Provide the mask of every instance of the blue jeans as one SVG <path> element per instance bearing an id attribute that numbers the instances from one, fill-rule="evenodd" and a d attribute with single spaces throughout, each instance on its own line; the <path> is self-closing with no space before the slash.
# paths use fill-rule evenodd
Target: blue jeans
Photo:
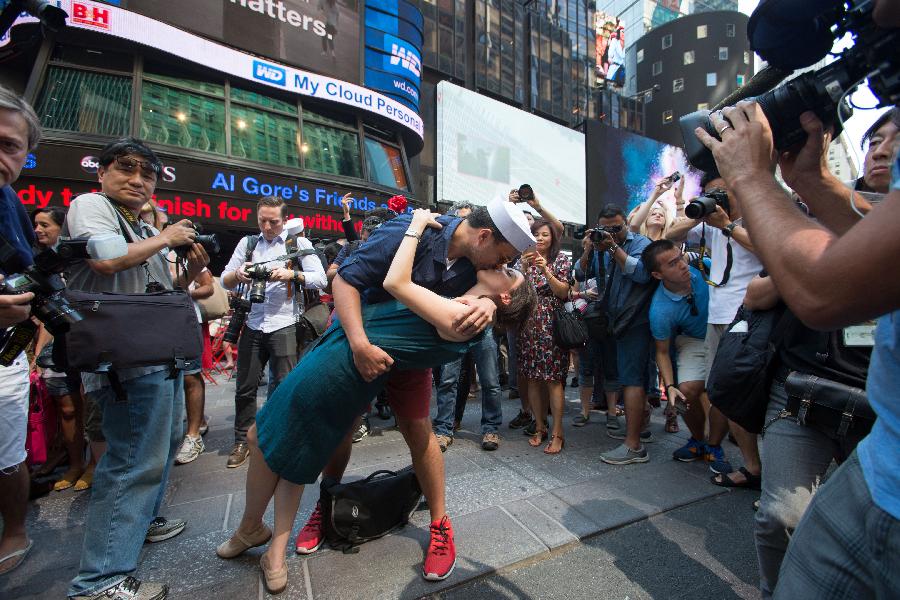
<path id="1" fill-rule="evenodd" d="M 498 368 L 498 349 L 491 328 L 487 328 L 481 342 L 471 347 L 482 391 L 482 434 L 497 432 L 502 421 L 501 396 Z M 436 398 L 437 410 L 433 425 L 436 434 L 453 437 L 453 420 L 456 401 L 457 383 L 463 358 L 442 366 L 440 380 L 438 384 Z"/>
<path id="2" fill-rule="evenodd" d="M 835 600 L 849 598 L 896 598 L 900 585 L 900 521 L 874 504 L 855 450 L 813 497 L 790 541 L 781 568 L 774 596 L 775 600 Z M 792 456 L 783 456 L 784 460 L 793 460 Z M 885 447 L 884 452 L 897 451 Z"/>
<path id="3" fill-rule="evenodd" d="M 183 375 L 167 380 L 168 371 L 164 370 L 123 382 L 127 395 L 127 401 L 119 401 L 109 387 L 90 393 L 103 412 L 103 433 L 107 442 L 107 449 L 96 469 L 86 519 L 80 568 L 68 591 L 68 595 L 93 595 L 117 584 L 136 568 L 148 526 L 161 509 L 169 471 L 183 436 L 182 412 L 184 406 Z"/>
<path id="4" fill-rule="evenodd" d="M 651 355 L 651 335 L 648 322 L 640 325 L 633 326 L 616 339 L 617 365 L 620 384 L 624 387 L 640 387 L 645 390 L 648 378 L 648 365 Z"/>

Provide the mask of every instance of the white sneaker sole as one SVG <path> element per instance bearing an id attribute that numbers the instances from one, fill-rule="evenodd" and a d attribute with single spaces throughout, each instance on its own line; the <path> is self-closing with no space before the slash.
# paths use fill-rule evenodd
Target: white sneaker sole
<path id="1" fill-rule="evenodd" d="M 150 536 L 151 535 L 146 536 L 145 541 L 149 543 L 156 543 L 168 540 L 180 534 L 186 527 L 186 522 L 179 527 L 171 530 L 163 534 L 156 535 Z"/>
<path id="2" fill-rule="evenodd" d="M 296 554 L 303 555 L 307 555 L 315 553 L 319 549 L 320 549 L 324 541 L 324 538 L 319 544 L 314 547 L 310 549 L 298 547 L 295 547 Z"/>
<path id="3" fill-rule="evenodd" d="M 423 576 L 425 580 L 430 581 L 440 581 L 444 580 L 450 576 L 455 568 L 457 558 L 455 558 L 453 563 L 447 573 L 442 576 L 437 574 L 431 573 L 427 573 L 423 571 Z"/>

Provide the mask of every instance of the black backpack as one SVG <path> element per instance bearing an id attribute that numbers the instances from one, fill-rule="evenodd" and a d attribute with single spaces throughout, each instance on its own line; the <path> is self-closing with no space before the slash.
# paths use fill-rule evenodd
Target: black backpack
<path id="1" fill-rule="evenodd" d="M 787 326 L 795 319 L 783 304 L 770 310 L 750 311 L 741 305 L 734 320 L 721 339 L 707 381 L 707 390 L 711 405 L 715 406 L 727 417 L 751 433 L 760 433 L 763 428 L 769 397 L 769 390 L 775 373 L 777 348 L 783 339 Z"/>
<path id="2" fill-rule="evenodd" d="M 359 552 L 357 546 L 367 541 L 381 537 L 405 525 L 422 497 L 422 491 L 412 467 L 408 466 L 400 471 L 378 470 L 362 480 L 346 483 L 340 483 L 333 480 L 323 480 L 320 487 L 320 503 L 325 541 L 331 546 L 347 553 Z"/>

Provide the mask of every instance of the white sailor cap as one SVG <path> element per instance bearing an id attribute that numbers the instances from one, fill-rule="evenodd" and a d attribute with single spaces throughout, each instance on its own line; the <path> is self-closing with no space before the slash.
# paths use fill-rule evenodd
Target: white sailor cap
<path id="1" fill-rule="evenodd" d="M 522 252 L 534 246 L 536 241 L 531 232 L 529 224 L 521 208 L 507 200 L 496 199 L 487 204 L 487 209 L 494 224 L 503 236 L 517 251 Z"/>
<path id="2" fill-rule="evenodd" d="M 304 231 L 304 222 L 302 218 L 293 218 L 285 222 L 284 229 L 288 235 L 298 235 Z"/>

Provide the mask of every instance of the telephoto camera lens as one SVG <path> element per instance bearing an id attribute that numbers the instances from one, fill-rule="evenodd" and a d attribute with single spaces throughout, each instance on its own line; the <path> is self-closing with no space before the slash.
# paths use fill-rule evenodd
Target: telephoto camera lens
<path id="1" fill-rule="evenodd" d="M 233 310 L 223 340 L 229 343 L 237 343 L 243 327 L 251 309 L 251 305 L 246 299 L 242 298 L 230 297 L 229 304 Z"/>
<path id="2" fill-rule="evenodd" d="M 717 204 L 715 198 L 705 195 L 703 195 L 693 200 L 686 205 L 684 210 L 685 216 L 691 219 L 697 220 L 715 212 Z"/>

